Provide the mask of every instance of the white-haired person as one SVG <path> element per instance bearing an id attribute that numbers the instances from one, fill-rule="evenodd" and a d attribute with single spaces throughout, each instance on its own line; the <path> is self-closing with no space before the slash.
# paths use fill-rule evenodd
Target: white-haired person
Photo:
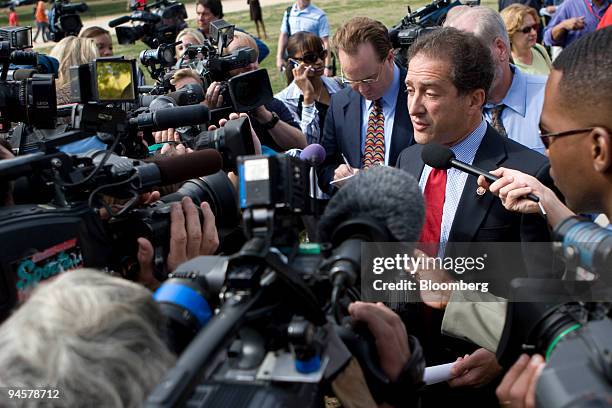
<path id="1" fill-rule="evenodd" d="M 181 42 L 175 46 L 176 52 L 176 57 L 181 58 L 189 45 L 201 45 L 205 43 L 205 38 L 203 34 L 198 30 L 193 28 L 186 28 L 179 32 L 176 38 L 176 42 Z"/>
<path id="2" fill-rule="evenodd" d="M 0 386 L 9 388 L 40 389 L 58 389 L 57 399 L 23 400 L 23 406 L 110 407 L 139 407 L 175 361 L 175 357 L 165 345 L 162 335 L 163 316 L 148 290 L 138 284 L 93 270 L 82 269 L 62 274 L 53 280 L 38 286 L 30 298 L 0 327 Z M 1 399 L 10 396 L 5 392 L 0 397 L 0 403 L 3 407 L 11 401 Z"/>

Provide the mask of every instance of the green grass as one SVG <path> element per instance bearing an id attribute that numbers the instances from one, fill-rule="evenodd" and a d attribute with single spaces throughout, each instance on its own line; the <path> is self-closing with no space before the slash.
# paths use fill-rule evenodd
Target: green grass
<path id="1" fill-rule="evenodd" d="M 378 20 L 389 26 L 393 25 L 406 15 L 408 2 L 404 0 L 387 0 L 383 2 L 367 0 L 316 0 L 315 4 L 327 13 L 332 34 L 346 21 L 355 16 L 367 16 Z M 276 70 L 275 61 L 280 25 L 283 13 L 292 2 L 288 2 L 263 8 L 263 17 L 267 28 L 268 40 L 265 41 L 270 49 L 270 55 L 259 65 L 267 70 L 271 80 L 273 90 L 275 93 L 283 89 L 286 85 L 285 78 Z M 240 12 L 226 13 L 224 17 L 227 21 L 240 27 L 252 34 L 257 33 L 254 23 L 250 21 L 249 10 Z M 147 47 L 141 42 L 127 46 L 115 45 L 115 55 L 124 55 L 128 58 L 137 58 L 139 53 Z M 409 3 L 413 10 L 427 3 L 427 1 L 420 0 Z M 497 3 L 493 0 L 485 0 L 481 4 L 497 9 Z M 117 1 L 117 5 L 125 6 L 124 1 Z M 195 27 L 195 21 L 191 20 L 188 25 Z M 51 47 L 40 49 L 40 51 L 48 51 Z"/>

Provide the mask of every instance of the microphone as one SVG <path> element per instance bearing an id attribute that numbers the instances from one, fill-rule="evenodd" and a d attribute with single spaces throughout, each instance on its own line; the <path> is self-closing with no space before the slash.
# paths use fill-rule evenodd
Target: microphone
<path id="1" fill-rule="evenodd" d="M 424 146 L 421 155 L 423 162 L 433 168 L 446 170 L 450 168 L 455 168 L 474 176 L 483 176 L 488 182 L 492 183 L 500 179 L 486 171 L 456 159 L 454 152 L 450 148 L 434 143 L 430 143 L 425 145 Z M 540 200 L 535 194 L 529 193 L 526 197 L 530 200 L 538 203 Z"/>
<path id="2" fill-rule="evenodd" d="M 205 149 L 184 155 L 173 157 L 160 159 L 151 161 L 159 168 L 161 185 L 164 185 L 177 183 L 199 177 L 206 176 L 216 173 L 222 169 L 223 165 L 222 156 L 215 149 Z"/>
<path id="3" fill-rule="evenodd" d="M 220 154 L 213 149 L 207 149 L 185 155 L 148 161 L 141 161 L 122 156 L 111 154 L 104 165 L 108 167 L 107 174 L 111 177 L 107 181 L 112 183 L 133 177 L 135 172 L 138 181 L 136 185 L 142 190 L 158 186 L 179 183 L 190 179 L 213 174 L 222 169 L 222 159 Z M 84 156 L 93 156 L 93 164 L 98 165 L 105 155 L 91 152 Z"/>
<path id="4" fill-rule="evenodd" d="M 131 21 L 131 16 L 123 16 L 112 20 L 108 23 L 109 25 L 109 27 L 113 28 L 117 26 L 125 23 Z"/>
<path id="5" fill-rule="evenodd" d="M 33 75 L 38 73 L 39 72 L 35 69 L 15 69 L 13 72 L 12 78 L 13 80 L 20 81 L 31 78 Z"/>
<path id="6" fill-rule="evenodd" d="M 208 108 L 200 104 L 195 105 L 172 107 L 138 115 L 137 117 L 129 120 L 129 124 L 140 129 L 150 129 L 153 131 L 164 130 L 170 128 L 175 128 L 185 126 L 197 125 L 210 122 L 210 114 Z"/>
<path id="7" fill-rule="evenodd" d="M 314 166 L 321 165 L 319 164 L 323 163 L 326 157 L 326 152 L 324 148 L 319 144 L 311 144 L 302 150 L 299 156 L 300 159 L 309 163 Z"/>
<path id="8" fill-rule="evenodd" d="M 337 227 L 346 222 L 362 218 L 367 218 L 386 228 L 392 235 L 392 241 L 405 242 L 415 242 L 419 239 L 425 215 L 425 207 L 422 195 L 416 179 L 406 172 L 395 168 L 384 166 L 375 166 L 367 171 L 358 173 L 331 198 L 324 213 L 320 219 L 319 226 L 323 237 L 337 241 L 334 237 L 341 238 Z"/>

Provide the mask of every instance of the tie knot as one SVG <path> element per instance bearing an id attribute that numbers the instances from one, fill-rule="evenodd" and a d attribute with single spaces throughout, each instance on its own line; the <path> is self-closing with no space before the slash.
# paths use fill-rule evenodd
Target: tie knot
<path id="1" fill-rule="evenodd" d="M 373 101 L 373 108 L 374 110 L 381 111 L 382 109 L 382 98 L 380 98 Z"/>
<path id="2" fill-rule="evenodd" d="M 506 105 L 504 104 L 500 104 L 490 109 L 491 116 L 494 117 L 499 117 L 505 108 Z"/>

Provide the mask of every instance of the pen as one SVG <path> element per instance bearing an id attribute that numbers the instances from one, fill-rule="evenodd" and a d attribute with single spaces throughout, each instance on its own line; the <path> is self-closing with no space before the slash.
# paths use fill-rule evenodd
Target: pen
<path id="1" fill-rule="evenodd" d="M 349 163 L 347 159 L 343 153 L 341 153 L 341 155 L 343 159 L 344 162 L 350 170 L 351 174 L 355 173 L 354 172 L 352 167 Z"/>

